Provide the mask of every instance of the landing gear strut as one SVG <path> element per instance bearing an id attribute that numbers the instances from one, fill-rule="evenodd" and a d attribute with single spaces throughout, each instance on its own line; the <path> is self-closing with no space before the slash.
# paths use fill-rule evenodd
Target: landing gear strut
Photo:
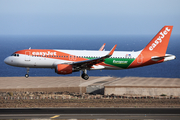
<path id="1" fill-rule="evenodd" d="M 89 78 L 89 76 L 87 74 L 87 70 L 85 70 L 87 69 L 83 70 L 83 72 L 81 76 L 84 80 L 88 80 Z"/>
<path id="2" fill-rule="evenodd" d="M 29 68 L 25 68 L 27 69 L 27 74 L 25 74 L 25 77 L 28 78 L 29 76 L 28 72 L 29 74 Z"/>

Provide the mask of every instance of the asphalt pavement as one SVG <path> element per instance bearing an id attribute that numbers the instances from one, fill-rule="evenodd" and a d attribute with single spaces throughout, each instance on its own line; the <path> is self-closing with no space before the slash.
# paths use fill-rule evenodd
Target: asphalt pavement
<path id="1" fill-rule="evenodd" d="M 134 119 L 180 119 L 180 108 L 32 108 L 30 109 L 0 109 L 0 119 L 86 119 L 84 118 L 93 119 Z"/>

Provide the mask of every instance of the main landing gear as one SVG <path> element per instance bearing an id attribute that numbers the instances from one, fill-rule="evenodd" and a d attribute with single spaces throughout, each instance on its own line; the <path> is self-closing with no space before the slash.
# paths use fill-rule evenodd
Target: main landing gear
<path id="1" fill-rule="evenodd" d="M 89 78 L 89 76 L 87 74 L 87 70 L 85 70 L 87 69 L 83 70 L 83 72 L 81 76 L 84 80 L 88 80 Z"/>
<path id="2" fill-rule="evenodd" d="M 29 74 L 29 68 L 25 68 L 27 69 L 27 74 L 25 74 L 25 77 L 28 78 L 29 76 L 28 72 Z"/>

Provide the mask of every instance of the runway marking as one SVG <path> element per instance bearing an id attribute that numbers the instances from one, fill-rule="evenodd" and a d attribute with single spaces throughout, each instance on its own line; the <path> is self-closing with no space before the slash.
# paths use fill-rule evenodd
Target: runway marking
<path id="1" fill-rule="evenodd" d="M 56 118 L 60 116 L 61 115 L 56 115 L 52 117 L 49 118 Z"/>

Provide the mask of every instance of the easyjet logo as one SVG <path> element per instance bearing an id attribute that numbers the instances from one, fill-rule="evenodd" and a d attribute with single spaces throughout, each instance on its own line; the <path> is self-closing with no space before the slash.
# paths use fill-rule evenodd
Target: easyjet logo
<path id="1" fill-rule="evenodd" d="M 56 55 L 56 52 L 52 52 L 48 51 L 49 52 L 32 52 L 32 55 Z"/>
<path id="2" fill-rule="evenodd" d="M 150 52 L 151 51 L 160 43 L 161 43 L 163 38 L 167 35 L 170 30 L 167 26 L 163 32 L 160 32 L 160 34 L 158 38 L 153 42 L 155 43 L 151 43 L 153 44 L 149 47 Z"/>

